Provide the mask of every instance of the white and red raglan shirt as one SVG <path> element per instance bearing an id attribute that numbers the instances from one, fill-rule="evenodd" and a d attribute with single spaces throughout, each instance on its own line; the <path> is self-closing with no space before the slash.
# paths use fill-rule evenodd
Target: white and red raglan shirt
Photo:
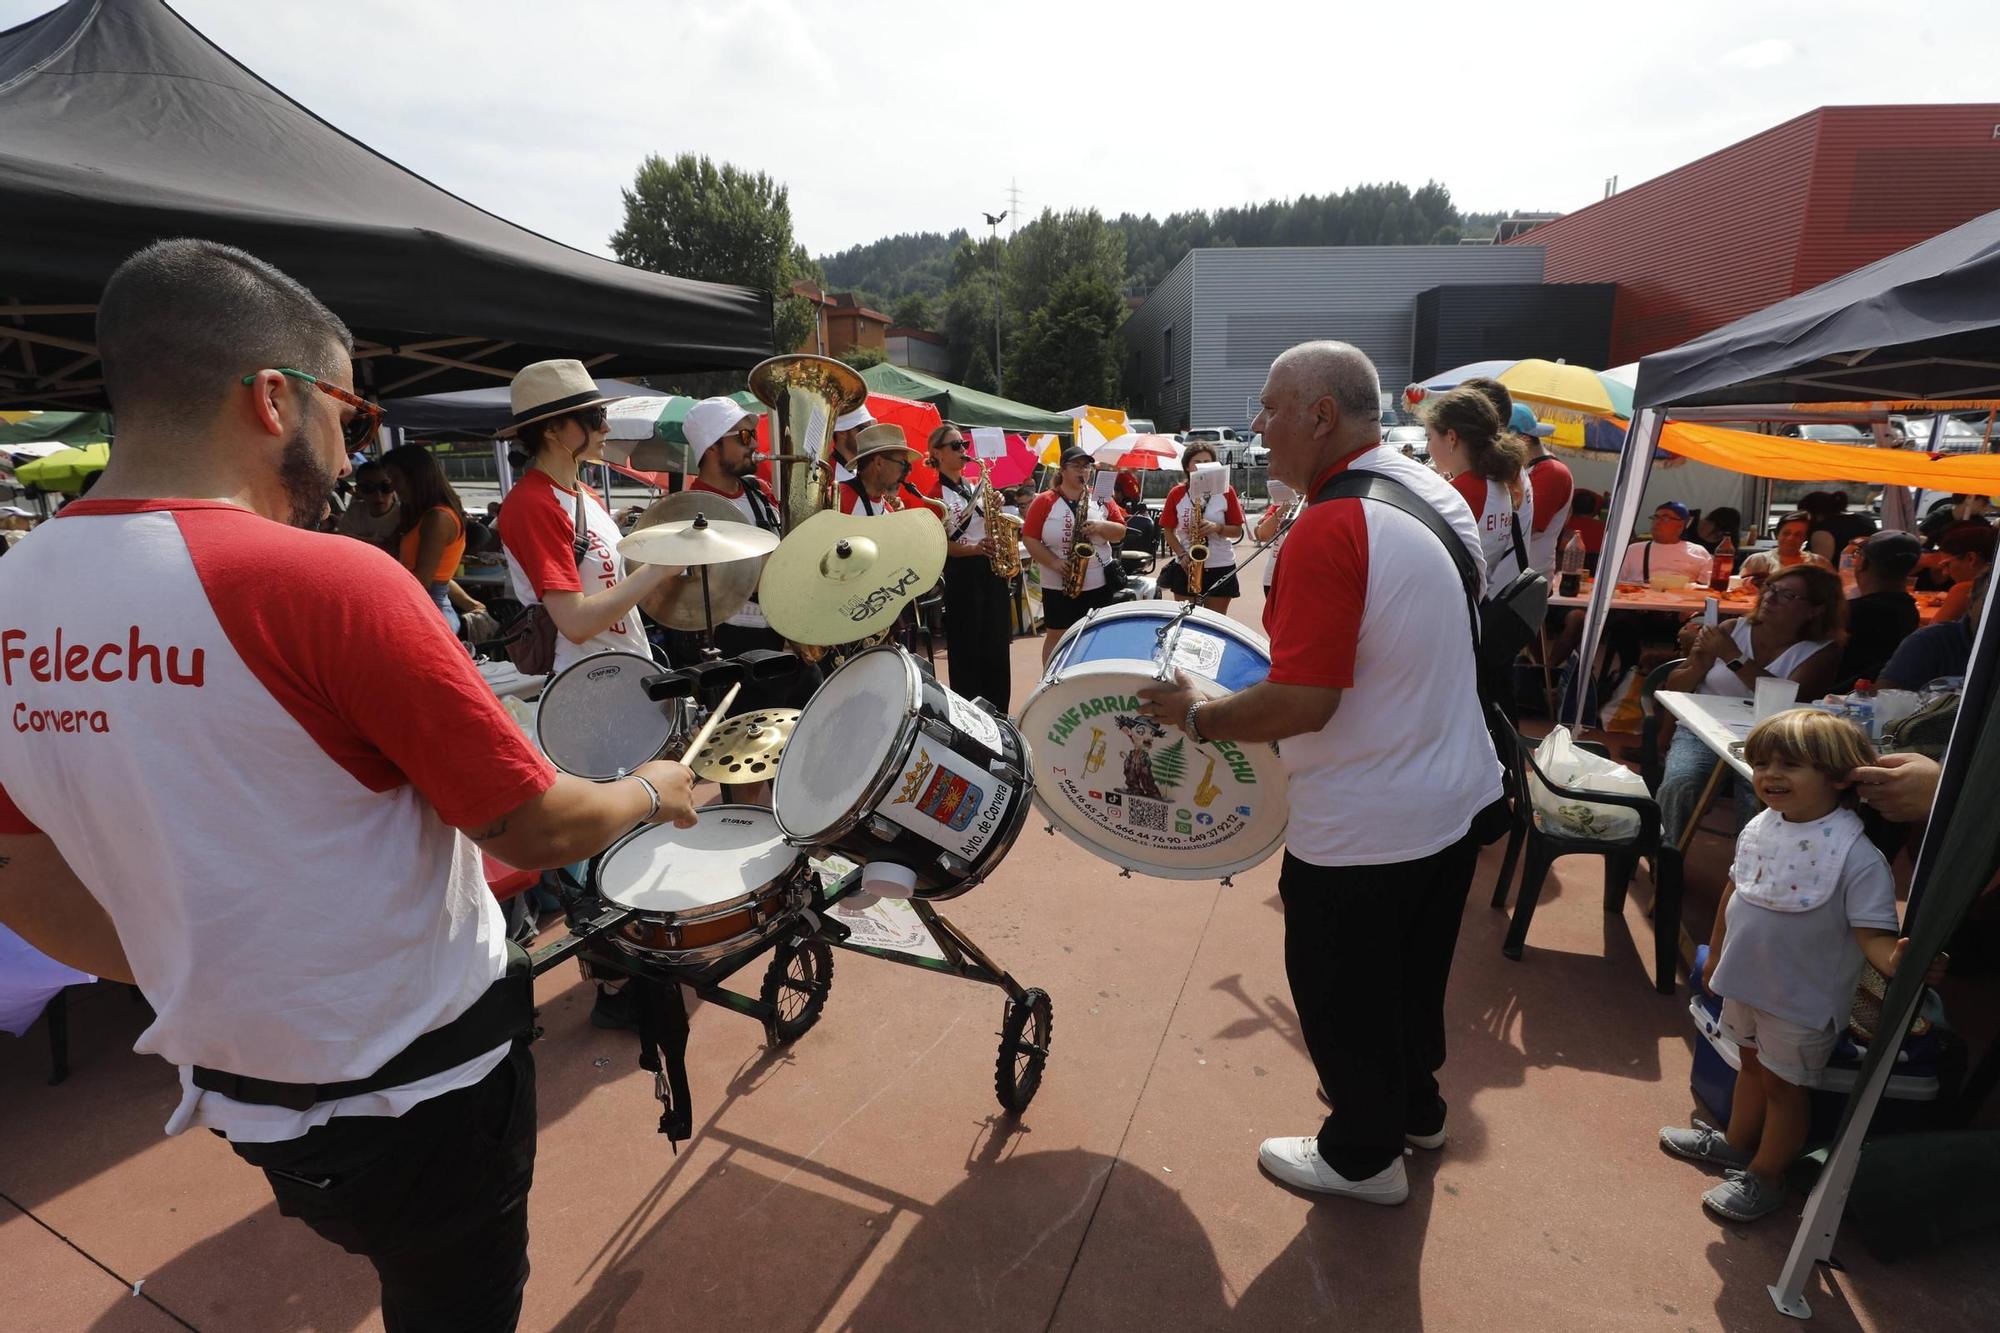
<path id="1" fill-rule="evenodd" d="M 504 929 L 475 845 L 456 829 L 487 824 L 549 788 L 555 773 L 502 708 L 418 584 L 390 555 L 336 535 L 300 532 L 221 501 L 83 499 L 30 535 L 0 565 L 0 833 L 45 833 L 109 914 L 155 1018 L 134 1047 L 182 1067 L 182 1096 L 166 1132 L 208 1125 L 241 1142 L 288 1140 L 335 1115 L 397 1115 L 424 1099 L 478 1081 L 505 1055 L 506 1045 L 423 1081 L 293 1112 L 194 1089 L 188 1065 L 287 1082 L 325 1083 L 367 1077 L 422 1034 L 459 1016 L 504 971 Z"/>
<path id="2" fill-rule="evenodd" d="M 1446 848 L 1467 832 L 1475 815 L 1501 793 L 1501 770 L 1478 703 L 1469 613 L 1457 567 L 1432 531 L 1414 517 L 1380 502 L 1345 498 L 1311 504 L 1290 527 L 1263 618 L 1271 643 L 1271 682 L 1344 690 L 1336 713 L 1320 731 L 1285 739 L 1279 749 L 1289 777 L 1288 851 L 1303 861 L 1322 866 L 1390 864 L 1422 858 Z M 1379 445 L 1348 456 L 1314 481 L 1311 496 L 1346 469 L 1365 469 L 1395 478 L 1436 508 L 1482 569 L 1480 536 L 1469 509 L 1451 485 L 1427 467 Z"/>
<path id="3" fill-rule="evenodd" d="M 1560 537 L 1571 513 L 1574 495 L 1574 477 L 1567 465 L 1550 455 L 1542 454 L 1529 461 L 1525 471 L 1533 492 L 1531 531 L 1527 542 L 1531 565 L 1552 582 L 1555 578 Z"/>
<path id="4" fill-rule="evenodd" d="M 1514 545 L 1515 525 L 1521 524 L 1522 551 L 1528 551 L 1531 566 L 1534 558 L 1528 541 L 1535 512 L 1535 495 L 1526 475 L 1521 478 L 1522 496 L 1518 509 L 1507 484 L 1466 471 L 1449 483 L 1465 501 L 1478 528 L 1488 589 L 1494 592 L 1504 588 L 1523 571 Z"/>
<path id="5" fill-rule="evenodd" d="M 1237 555 L 1233 541 L 1214 534 L 1215 529 L 1225 524 L 1242 526 L 1247 522 L 1234 487 L 1225 487 L 1222 491 L 1208 497 L 1202 509 L 1203 520 L 1211 534 L 1208 540 L 1209 554 L 1205 566 L 1209 570 L 1233 569 L 1237 562 Z M 1192 527 L 1194 506 L 1186 481 L 1175 485 L 1168 493 L 1163 506 L 1162 525 L 1179 533 L 1184 545 L 1191 544 L 1188 535 Z"/>
<path id="6" fill-rule="evenodd" d="M 1023 536 L 1042 541 L 1061 565 L 1066 565 L 1071 552 L 1077 527 L 1077 507 L 1055 488 L 1037 494 L 1030 503 L 1024 517 Z M 1106 582 L 1104 566 L 1117 558 L 1109 541 L 1099 537 L 1091 537 L 1094 557 L 1086 567 L 1081 591 L 1085 593 L 1103 588 Z M 1116 503 L 1102 501 L 1087 491 L 1082 505 L 1084 523 L 1108 521 L 1124 524 L 1127 516 Z M 1044 572 L 1043 581 L 1044 592 L 1053 591 L 1061 595 L 1061 582 Z"/>
<path id="7" fill-rule="evenodd" d="M 546 592 L 559 591 L 594 593 L 617 586 L 627 571 L 618 547 L 622 535 L 615 520 L 592 490 L 583 487 L 586 534 L 589 548 L 579 567 L 574 551 L 576 493 L 560 487 L 545 472 L 529 467 L 509 491 L 496 521 L 515 597 L 524 605 L 538 603 Z M 558 633 L 555 637 L 554 673 L 558 673 L 583 657 L 614 650 L 650 657 L 650 650 L 637 609 L 628 611 L 618 622 L 579 644 Z"/>
<path id="8" fill-rule="evenodd" d="M 776 501 L 769 488 L 760 477 L 739 478 L 739 488 L 733 493 L 721 489 L 698 477 L 688 481 L 687 490 L 716 495 L 731 505 L 741 516 L 741 521 L 763 530 L 781 532 L 782 523 Z M 729 617 L 725 623 L 750 628 L 768 628 L 768 621 L 754 592 L 743 608 Z"/>

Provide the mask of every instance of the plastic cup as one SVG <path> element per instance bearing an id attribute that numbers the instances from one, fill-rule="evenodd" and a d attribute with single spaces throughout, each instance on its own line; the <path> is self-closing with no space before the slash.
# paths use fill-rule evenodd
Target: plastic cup
<path id="1" fill-rule="evenodd" d="M 1754 718 L 1760 722 L 1793 706 L 1797 702 L 1798 682 L 1789 679 L 1773 677 L 1762 677 L 1755 682 L 1754 699 Z"/>

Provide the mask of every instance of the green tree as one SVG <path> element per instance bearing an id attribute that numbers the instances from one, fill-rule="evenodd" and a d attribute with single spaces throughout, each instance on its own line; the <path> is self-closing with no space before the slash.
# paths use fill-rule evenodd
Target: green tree
<path id="1" fill-rule="evenodd" d="M 975 267 L 949 289 L 946 299 L 942 331 L 946 336 L 950 356 L 948 378 L 971 387 L 991 391 L 994 383 L 993 352 L 994 348 L 995 282 L 990 268 L 983 271 Z M 973 359 L 977 354 L 980 359 L 979 379 L 974 380 Z"/>
<path id="2" fill-rule="evenodd" d="M 857 371 L 885 363 L 888 359 L 885 349 L 868 346 L 856 346 L 840 354 L 838 359 Z"/>
<path id="3" fill-rule="evenodd" d="M 1038 219 L 1024 227 L 1007 242 L 1003 262 L 1008 323 L 1016 330 L 1024 328 L 1031 314 L 1048 304 L 1060 283 L 1073 274 L 1080 273 L 1099 279 L 1115 292 L 1124 284 L 1126 246 L 1123 238 L 1094 210 L 1072 210 L 1059 214 L 1046 209 Z"/>
<path id="4" fill-rule="evenodd" d="M 1118 390 L 1120 361 L 1115 333 L 1126 309 L 1117 287 L 1100 271 L 1078 268 L 1059 278 L 1047 301 L 1029 314 L 1005 367 L 1008 395 L 1053 410 L 1080 404 L 1112 402 Z"/>
<path id="5" fill-rule="evenodd" d="M 891 316 L 896 326 L 924 329 L 931 328 L 932 308 L 929 298 L 921 292 L 912 292 L 895 303 Z"/>
<path id="6" fill-rule="evenodd" d="M 787 189 L 762 172 L 751 172 L 695 154 L 681 154 L 670 161 L 651 154 L 639 165 L 632 188 L 623 191 L 625 221 L 610 240 L 618 261 L 652 271 L 700 280 L 732 283 L 771 293 L 774 299 L 774 334 L 778 348 L 788 351 L 811 338 L 815 316 L 810 302 L 788 295 L 793 284 L 801 280 L 821 281 L 820 269 L 795 241 Z"/>

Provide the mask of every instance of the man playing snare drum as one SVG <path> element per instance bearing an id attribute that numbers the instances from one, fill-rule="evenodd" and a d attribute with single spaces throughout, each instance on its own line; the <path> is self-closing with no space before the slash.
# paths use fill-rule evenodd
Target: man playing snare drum
<path id="1" fill-rule="evenodd" d="M 1280 887 L 1286 917 L 1285 966 L 1308 1049 L 1332 1107 L 1317 1135 L 1266 1139 L 1258 1157 L 1272 1177 L 1297 1188 L 1394 1205 L 1408 1197 L 1403 1147 L 1443 1148 L 1446 1110 L 1435 1076 L 1444 1060 L 1443 999 L 1464 901 L 1478 852 L 1474 818 L 1501 796 L 1501 772 L 1479 707 L 1469 620 L 1463 581 L 1441 538 L 1410 514 L 1371 499 L 1315 499 L 1342 472 L 1360 468 L 1395 479 L 1443 516 L 1479 571 L 1480 537 L 1466 503 L 1435 472 L 1380 445 L 1377 371 L 1363 354 L 1347 344 L 1315 341 L 1290 349 L 1271 366 L 1256 424 L 1270 450 L 1270 473 L 1308 498 L 1309 506 L 1291 527 L 1264 616 L 1272 651 L 1268 680 L 1209 702 L 1185 680 L 1141 691 L 1147 715 L 1181 727 L 1194 741 L 1281 742 L 1289 783 L 1289 820 Z"/>
<path id="2" fill-rule="evenodd" d="M 556 773 L 514 725 L 421 589 L 389 555 L 311 528 L 380 412 L 354 392 L 348 329 L 300 284 L 244 252 L 205 241 L 170 240 L 143 249 L 112 274 L 97 309 L 97 342 L 120 433 L 101 485 L 19 546 L 0 570 L 0 716 L 53 718 L 0 744 L 0 920 L 54 959 L 139 986 L 156 1013 L 136 1047 L 180 1066 L 181 1096 L 166 1129 L 212 1128 L 267 1176 L 281 1211 L 376 1265 L 390 1330 L 512 1330 L 522 1305 L 536 1116 L 527 959 L 511 958 L 477 847 L 518 868 L 554 867 L 592 855 L 639 821 L 695 823 L 687 768 L 657 761 L 604 785 Z"/>

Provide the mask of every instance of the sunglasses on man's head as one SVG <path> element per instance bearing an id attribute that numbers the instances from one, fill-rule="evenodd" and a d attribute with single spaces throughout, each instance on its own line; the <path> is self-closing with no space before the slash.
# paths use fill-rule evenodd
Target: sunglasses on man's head
<path id="1" fill-rule="evenodd" d="M 343 440 L 350 451 L 358 449 L 374 436 L 384 414 L 384 408 L 307 372 L 285 367 L 275 367 L 276 373 L 313 385 L 320 392 L 353 409 L 354 415 L 342 421 Z M 242 377 L 241 383 L 246 386 L 253 384 L 259 371 Z"/>

